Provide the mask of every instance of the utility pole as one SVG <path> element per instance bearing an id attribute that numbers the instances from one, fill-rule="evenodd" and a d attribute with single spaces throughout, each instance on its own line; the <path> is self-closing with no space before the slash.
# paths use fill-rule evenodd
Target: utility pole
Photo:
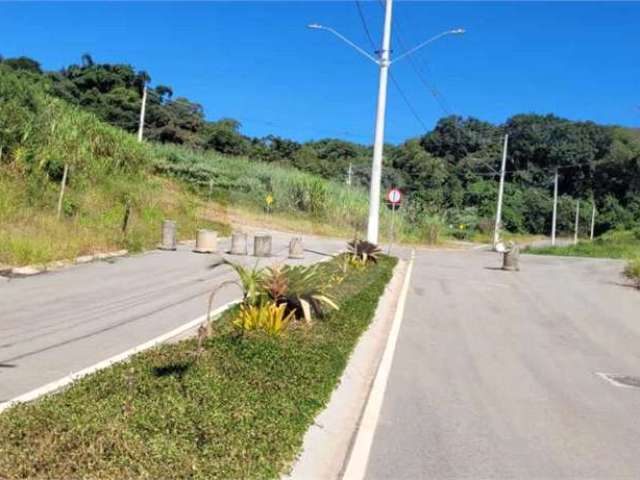
<path id="1" fill-rule="evenodd" d="M 143 132 L 144 128 L 145 116 L 147 96 L 147 86 L 145 81 L 143 89 L 142 102 L 141 106 L 139 123 L 138 136 L 138 142 L 142 142 L 143 138 Z"/>
<path id="2" fill-rule="evenodd" d="M 306 26 L 311 29 L 322 30 L 329 32 L 379 66 L 379 85 L 377 102 L 376 119 L 369 203 L 369 212 L 367 232 L 367 240 L 377 245 L 379 233 L 379 220 L 382 164 L 384 137 L 384 126 L 386 105 L 388 72 L 391 63 L 390 52 L 392 17 L 392 8 L 393 0 L 385 0 L 385 15 L 382 42 L 382 47 L 377 58 L 370 54 L 333 28 L 315 23 Z M 393 60 L 393 63 L 414 53 L 418 50 L 447 35 L 460 35 L 466 33 L 462 27 L 450 30 L 444 31 L 424 41 L 412 48 L 404 52 Z"/>
<path id="3" fill-rule="evenodd" d="M 350 162 L 349 164 L 346 183 L 350 188 L 352 184 L 352 163 Z"/>
<path id="4" fill-rule="evenodd" d="M 592 213 L 591 217 L 590 234 L 590 240 L 593 241 L 594 237 L 594 232 L 595 218 L 596 212 L 595 199 L 592 198 Z"/>
<path id="5" fill-rule="evenodd" d="M 384 26 L 379 64 L 379 83 L 374 140 L 374 146 L 370 186 L 369 216 L 368 216 L 367 239 L 370 243 L 377 244 L 379 233 L 379 218 L 381 187 L 381 177 L 383 153 L 385 120 L 388 74 L 390 59 L 390 49 L 393 0 L 386 0 L 385 5 L 385 13 Z"/>
<path id="6" fill-rule="evenodd" d="M 574 234 L 574 245 L 577 245 L 578 241 L 579 229 L 579 219 L 580 205 L 580 201 L 578 198 L 576 205 L 575 225 Z"/>
<path id="7" fill-rule="evenodd" d="M 64 165 L 63 173 L 57 207 L 57 220 L 60 220 L 62 212 L 64 194 L 67 181 L 69 166 L 67 162 Z"/>
<path id="8" fill-rule="evenodd" d="M 494 231 L 493 245 L 494 250 L 499 240 L 500 234 L 501 219 L 503 198 L 505 176 L 506 170 L 506 163 L 508 143 L 508 134 L 505 134 L 504 140 L 502 160 L 500 174 L 500 179 L 498 195 L 498 199 Z"/>
<path id="9" fill-rule="evenodd" d="M 552 246 L 555 246 L 556 242 L 556 226 L 557 214 L 558 192 L 558 169 L 556 166 L 554 177 L 554 198 L 553 203 L 552 226 L 552 232 L 551 237 L 552 235 L 551 242 Z"/>

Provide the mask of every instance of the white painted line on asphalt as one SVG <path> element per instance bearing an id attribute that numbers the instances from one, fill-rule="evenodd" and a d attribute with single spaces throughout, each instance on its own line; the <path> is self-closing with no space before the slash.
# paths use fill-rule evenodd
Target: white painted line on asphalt
<path id="1" fill-rule="evenodd" d="M 347 466 L 342 480 L 360 480 L 364 479 L 375 432 L 382 406 L 402 321 L 412 273 L 413 266 L 415 259 L 415 251 L 413 249 L 400 295 L 399 300 L 385 349 L 359 426 Z"/>
<path id="2" fill-rule="evenodd" d="M 28 392 L 6 402 L 0 404 L 0 412 L 5 410 L 18 403 L 28 402 L 36 399 L 42 396 L 56 391 L 66 386 L 83 377 L 125 360 L 133 355 L 149 349 L 167 341 L 197 326 L 206 320 L 207 315 L 205 314 L 168 332 L 126 351 L 64 377 L 60 379 Z M 211 312 L 211 319 L 215 318 L 234 305 L 238 304 L 241 300 L 235 300 L 225 304 Z"/>

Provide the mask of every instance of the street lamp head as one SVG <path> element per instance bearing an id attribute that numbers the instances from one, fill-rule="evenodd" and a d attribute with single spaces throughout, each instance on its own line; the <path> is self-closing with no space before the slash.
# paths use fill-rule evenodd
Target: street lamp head
<path id="1" fill-rule="evenodd" d="M 456 35 L 461 35 L 465 33 L 465 29 L 463 28 L 458 28 L 450 31 L 451 34 Z"/>
<path id="2" fill-rule="evenodd" d="M 312 29 L 321 29 L 324 27 L 321 25 L 316 23 L 312 23 L 307 25 L 307 28 Z"/>

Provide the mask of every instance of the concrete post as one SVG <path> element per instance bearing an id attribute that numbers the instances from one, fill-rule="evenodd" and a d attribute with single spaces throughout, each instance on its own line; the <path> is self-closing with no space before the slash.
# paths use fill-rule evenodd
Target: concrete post
<path id="1" fill-rule="evenodd" d="M 520 251 L 518 245 L 514 245 L 503 253 L 503 264 L 502 269 L 509 271 L 519 271 L 519 253 Z"/>
<path id="2" fill-rule="evenodd" d="M 259 257 L 267 257 L 271 256 L 272 240 L 270 235 L 263 234 L 259 234 L 254 237 L 254 256 Z"/>
<path id="3" fill-rule="evenodd" d="M 300 259 L 304 258 L 304 250 L 303 246 L 302 237 L 293 237 L 290 242 L 289 247 L 289 259 Z"/>
<path id="4" fill-rule="evenodd" d="M 240 232 L 234 232 L 232 233 L 230 254 L 235 255 L 248 255 L 247 246 L 247 234 Z"/>
<path id="5" fill-rule="evenodd" d="M 176 222 L 171 220 L 164 220 L 162 227 L 162 242 L 159 249 L 166 250 L 176 250 L 177 246 L 176 235 Z"/>
<path id="6" fill-rule="evenodd" d="M 198 229 L 196 237 L 196 245 L 194 251 L 198 253 L 215 253 L 217 250 L 217 232 L 204 229 Z"/>

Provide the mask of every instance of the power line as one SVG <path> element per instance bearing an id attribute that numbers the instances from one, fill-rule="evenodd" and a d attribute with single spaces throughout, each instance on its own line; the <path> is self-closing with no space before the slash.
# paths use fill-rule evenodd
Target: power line
<path id="1" fill-rule="evenodd" d="M 429 129 L 409 100 L 407 96 L 399 84 L 392 71 L 390 69 L 389 75 L 396 89 L 414 117 L 423 128 L 425 130 Z M 372 48 L 376 51 L 376 46 L 369 29 L 361 5 L 360 0 L 355 0 L 359 16 L 364 30 Z"/>
<path id="2" fill-rule="evenodd" d="M 435 83 L 429 81 L 421 71 L 418 64 L 412 55 L 408 55 L 408 59 L 411 65 L 421 82 L 436 101 L 436 102 L 445 115 L 451 115 L 452 111 L 448 104 L 445 97 L 436 86 Z M 409 51 L 400 34 L 399 22 L 395 17 L 392 21 L 394 24 L 394 33 L 403 51 Z M 431 74 L 430 69 L 427 62 L 420 57 L 418 57 L 418 62 L 422 60 L 425 70 L 427 70 L 427 74 Z M 379 4 L 384 7 L 382 0 L 379 0 Z"/>

